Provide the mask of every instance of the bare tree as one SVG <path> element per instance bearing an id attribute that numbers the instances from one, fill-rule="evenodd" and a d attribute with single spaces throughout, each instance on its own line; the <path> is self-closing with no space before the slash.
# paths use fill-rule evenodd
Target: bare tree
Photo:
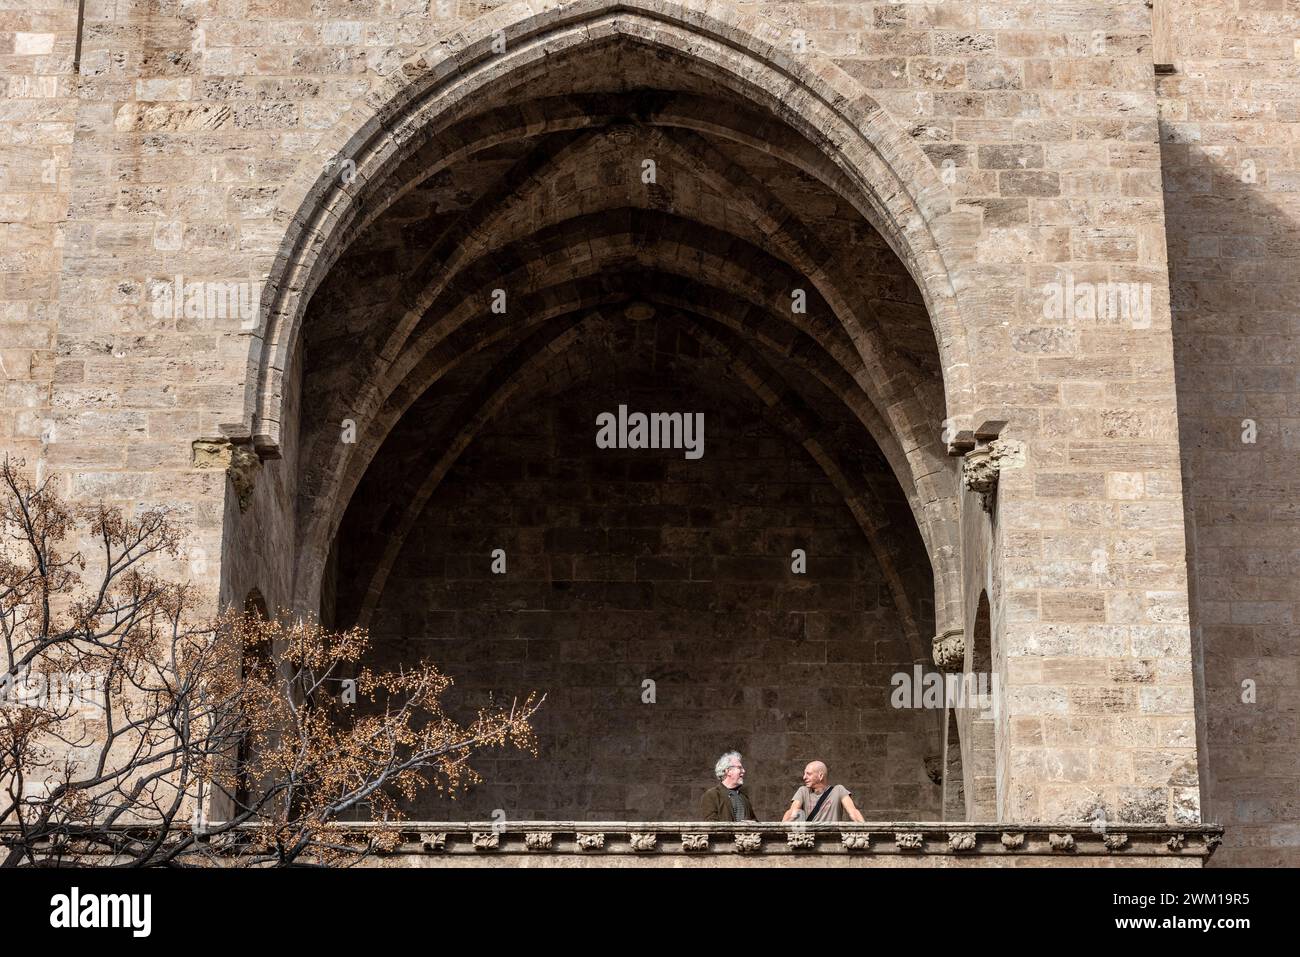
<path id="1" fill-rule="evenodd" d="M 480 781 L 467 759 L 481 748 L 511 746 L 537 753 L 531 720 L 542 700 L 533 695 L 508 707 L 487 707 L 464 727 L 445 712 L 441 701 L 452 680 L 425 662 L 396 673 L 376 674 L 363 665 L 368 637 L 359 629 L 336 634 L 309 621 L 268 620 L 254 613 L 226 613 L 213 620 L 197 619 L 198 601 L 190 586 L 162 578 L 149 569 L 180 555 L 181 531 L 162 510 L 130 518 L 104 505 L 72 510 L 46 483 L 36 487 L 7 458 L 0 468 L 0 746 L 0 864 L 10 866 L 103 861 L 119 866 L 349 864 L 397 844 L 402 803 L 427 786 L 450 793 Z M 372 707 L 362 715 L 338 691 L 343 682 Z M 66 546 L 79 534 L 93 542 L 93 559 Z M 228 809 L 222 821 L 204 822 L 199 813 L 210 804 Z M 382 822 L 378 827 L 356 828 L 356 821 Z"/>

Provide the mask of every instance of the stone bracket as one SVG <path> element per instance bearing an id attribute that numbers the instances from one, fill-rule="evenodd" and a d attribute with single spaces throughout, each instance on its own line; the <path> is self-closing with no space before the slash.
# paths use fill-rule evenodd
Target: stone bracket
<path id="1" fill-rule="evenodd" d="M 192 465 L 197 470 L 224 469 L 234 486 L 238 499 L 240 512 L 245 512 L 251 503 L 261 459 L 246 442 L 239 442 L 224 436 L 213 438 L 202 438 L 192 441 Z"/>
<path id="2" fill-rule="evenodd" d="M 965 655 L 965 639 L 964 628 L 947 629 L 932 639 L 932 656 L 937 667 L 944 671 L 959 671 L 964 667 Z"/>
<path id="3" fill-rule="evenodd" d="M 997 438 L 1006 422 L 987 422 L 974 432 L 971 439 L 973 445 L 964 454 L 962 466 L 963 485 L 968 490 L 979 494 L 983 510 L 992 514 L 1000 473 L 1005 470 L 1024 467 L 1026 460 L 1024 442 Z"/>

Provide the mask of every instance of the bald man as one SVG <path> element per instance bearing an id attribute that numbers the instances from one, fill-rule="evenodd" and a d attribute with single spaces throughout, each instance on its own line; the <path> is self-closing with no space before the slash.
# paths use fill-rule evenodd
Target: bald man
<path id="1" fill-rule="evenodd" d="M 783 816 L 782 821 L 802 820 L 820 822 L 836 822 L 845 820 L 845 816 L 854 822 L 863 822 L 864 818 L 853 803 L 850 792 L 841 785 L 828 785 L 828 769 L 821 760 L 808 763 L 803 773 L 803 785 L 796 792 L 788 809 Z"/>

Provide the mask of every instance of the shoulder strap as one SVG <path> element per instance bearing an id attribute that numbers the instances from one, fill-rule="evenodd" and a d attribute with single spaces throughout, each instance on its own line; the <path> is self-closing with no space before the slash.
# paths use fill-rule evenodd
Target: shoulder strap
<path id="1" fill-rule="evenodd" d="M 823 804 L 837 786 L 828 786 L 817 801 L 812 811 L 808 816 L 807 820 L 810 821 L 814 820 L 818 812 Z"/>

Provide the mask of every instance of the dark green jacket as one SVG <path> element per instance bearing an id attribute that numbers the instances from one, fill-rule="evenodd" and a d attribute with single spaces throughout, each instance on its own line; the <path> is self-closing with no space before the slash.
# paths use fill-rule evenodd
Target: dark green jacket
<path id="1" fill-rule="evenodd" d="M 700 805 L 701 811 L 701 820 L 708 821 L 730 822 L 734 820 L 731 801 L 725 785 L 719 784 L 703 794 Z M 750 799 L 742 784 L 738 790 L 746 811 L 746 819 L 758 820 Z"/>

